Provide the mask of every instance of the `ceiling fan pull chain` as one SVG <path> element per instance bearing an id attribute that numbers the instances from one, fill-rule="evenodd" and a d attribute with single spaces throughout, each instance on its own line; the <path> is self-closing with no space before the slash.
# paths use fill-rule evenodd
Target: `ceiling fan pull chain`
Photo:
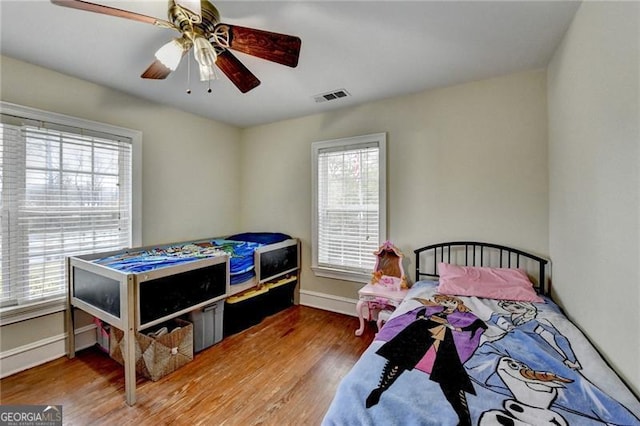
<path id="1" fill-rule="evenodd" d="M 187 88 L 186 92 L 187 94 L 191 94 L 190 83 L 190 74 L 191 76 L 190 65 L 191 61 L 190 60 L 189 55 L 187 55 Z"/>

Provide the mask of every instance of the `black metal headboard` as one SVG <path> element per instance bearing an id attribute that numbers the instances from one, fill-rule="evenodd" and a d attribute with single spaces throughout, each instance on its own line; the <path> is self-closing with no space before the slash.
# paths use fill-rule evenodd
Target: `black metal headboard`
<path id="1" fill-rule="evenodd" d="M 416 262 L 416 282 L 423 277 L 438 277 L 438 263 L 443 262 L 467 266 L 478 266 L 516 268 L 524 269 L 535 278 L 537 274 L 537 279 L 532 279 L 535 289 L 542 294 L 548 294 L 548 281 L 545 273 L 548 260 L 518 249 L 491 243 L 467 241 L 457 241 L 455 242 L 446 242 L 430 245 L 414 250 Z"/>

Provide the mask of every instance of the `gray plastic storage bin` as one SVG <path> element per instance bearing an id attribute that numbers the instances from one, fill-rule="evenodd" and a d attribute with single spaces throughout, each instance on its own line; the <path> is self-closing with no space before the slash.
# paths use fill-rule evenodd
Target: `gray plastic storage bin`
<path id="1" fill-rule="evenodd" d="M 211 346 L 221 341 L 223 337 L 223 321 L 224 299 L 213 304 L 191 312 L 190 315 L 190 320 L 193 324 L 194 347 L 194 351 L 198 352 Z"/>

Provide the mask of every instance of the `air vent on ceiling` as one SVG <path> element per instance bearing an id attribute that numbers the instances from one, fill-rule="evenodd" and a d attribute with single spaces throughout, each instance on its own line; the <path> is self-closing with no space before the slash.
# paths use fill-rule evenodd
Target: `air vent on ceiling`
<path id="1" fill-rule="evenodd" d="M 344 89 L 339 89 L 337 90 L 317 95 L 314 96 L 315 103 L 318 103 L 335 100 L 346 97 L 351 95 Z"/>

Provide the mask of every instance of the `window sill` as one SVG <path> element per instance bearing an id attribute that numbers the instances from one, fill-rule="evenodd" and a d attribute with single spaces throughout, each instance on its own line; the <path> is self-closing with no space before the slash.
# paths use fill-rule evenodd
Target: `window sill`
<path id="1" fill-rule="evenodd" d="M 312 266 L 311 268 L 316 276 L 327 278 L 336 279 L 347 281 L 352 281 L 361 283 L 365 284 L 371 281 L 371 273 L 360 272 L 315 266 Z"/>
<path id="2" fill-rule="evenodd" d="M 0 326 L 3 326 L 14 323 L 24 321 L 38 317 L 64 311 L 66 308 L 67 303 L 66 298 L 62 297 L 60 298 L 23 305 L 7 307 L 0 309 Z"/>

